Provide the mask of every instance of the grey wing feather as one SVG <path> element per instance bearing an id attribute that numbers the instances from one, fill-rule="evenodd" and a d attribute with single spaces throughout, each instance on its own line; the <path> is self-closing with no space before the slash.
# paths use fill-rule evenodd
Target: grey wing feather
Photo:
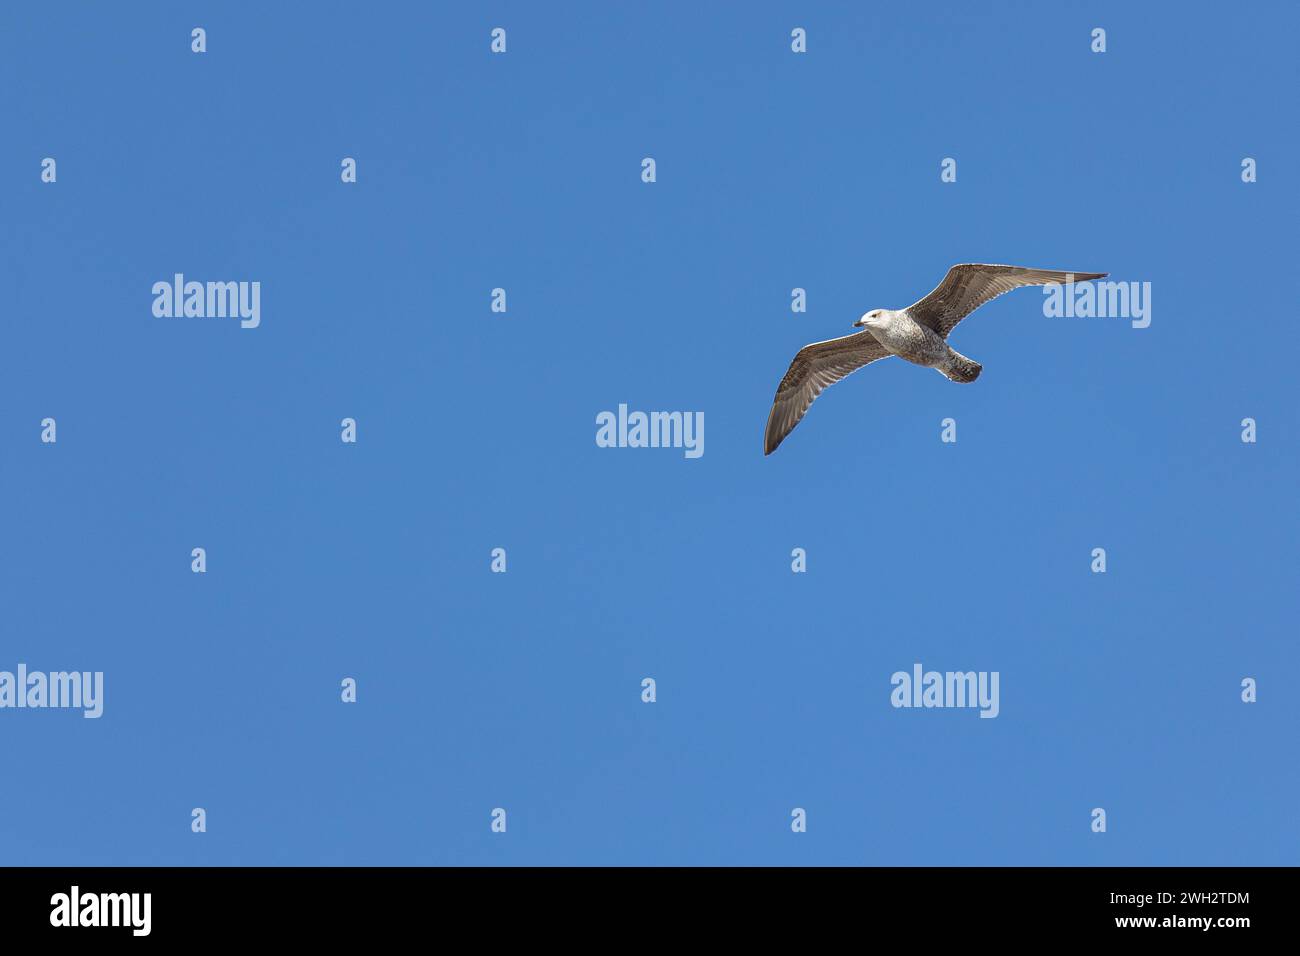
<path id="1" fill-rule="evenodd" d="M 941 283 L 933 291 L 906 310 L 913 320 L 928 327 L 944 338 L 962 319 L 991 299 L 1017 288 L 1104 278 L 1107 273 L 1089 273 L 1036 269 L 1005 265 L 977 264 L 961 264 L 952 266 Z"/>
<path id="2" fill-rule="evenodd" d="M 764 447 L 766 455 L 771 454 L 802 419 L 812 403 L 825 388 L 867 364 L 889 355 L 868 330 L 839 338 L 807 345 L 797 353 L 778 387 L 766 426 Z"/>

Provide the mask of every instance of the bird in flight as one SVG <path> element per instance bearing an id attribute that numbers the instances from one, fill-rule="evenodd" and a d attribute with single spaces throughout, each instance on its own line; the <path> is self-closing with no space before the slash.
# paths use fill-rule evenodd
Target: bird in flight
<path id="1" fill-rule="evenodd" d="M 1106 278 L 1107 273 L 1071 273 L 1006 265 L 960 264 L 951 267 L 940 284 L 922 299 L 903 310 L 878 309 L 866 313 L 853 324 L 865 331 L 805 346 L 795 356 L 778 387 L 767 423 L 764 442 L 765 456 L 772 453 L 801 420 L 812 403 L 825 388 L 874 361 L 894 354 L 915 364 L 935 369 L 953 382 L 972 383 L 979 375 L 983 366 L 952 349 L 945 340 L 959 321 L 993 298 L 1017 288 Z"/>

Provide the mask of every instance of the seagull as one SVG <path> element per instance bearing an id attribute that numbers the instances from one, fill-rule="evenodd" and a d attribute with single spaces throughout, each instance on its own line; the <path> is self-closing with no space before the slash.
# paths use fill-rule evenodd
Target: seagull
<path id="1" fill-rule="evenodd" d="M 801 420 L 812 403 L 825 388 L 874 361 L 894 354 L 915 364 L 935 369 L 951 381 L 962 383 L 975 382 L 983 366 L 951 348 L 945 339 L 962 319 L 993 298 L 1020 287 L 1061 284 L 1105 278 L 1108 273 L 1079 273 L 990 264 L 960 264 L 950 267 L 942 282 L 925 297 L 903 310 L 875 309 L 863 315 L 853 325 L 866 331 L 805 346 L 796 354 L 778 387 L 767 422 L 764 447 L 769 456 Z"/>

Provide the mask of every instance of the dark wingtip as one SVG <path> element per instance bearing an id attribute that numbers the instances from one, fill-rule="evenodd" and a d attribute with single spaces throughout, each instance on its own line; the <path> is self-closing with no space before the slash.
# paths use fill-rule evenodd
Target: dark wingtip
<path id="1" fill-rule="evenodd" d="M 764 457 L 770 455 L 781 443 L 784 436 L 776 437 L 773 425 L 773 419 L 775 412 L 775 404 L 769 413 L 769 417 L 764 430 Z"/>

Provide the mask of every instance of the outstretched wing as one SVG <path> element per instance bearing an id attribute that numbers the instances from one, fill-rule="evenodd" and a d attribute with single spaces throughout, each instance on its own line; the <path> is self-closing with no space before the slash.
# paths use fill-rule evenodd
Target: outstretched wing
<path id="1" fill-rule="evenodd" d="M 906 310 L 913 320 L 925 325 L 944 338 L 961 320 L 986 302 L 1016 288 L 1105 278 L 1106 273 L 1072 273 L 1004 265 L 974 264 L 959 264 L 950 268 L 943 280 L 933 291 Z"/>
<path id="2" fill-rule="evenodd" d="M 796 354 L 777 390 L 767 423 L 765 437 L 765 455 L 771 454 L 802 419 L 810 405 L 825 388 L 871 362 L 889 355 L 868 330 L 839 338 L 807 345 Z"/>

